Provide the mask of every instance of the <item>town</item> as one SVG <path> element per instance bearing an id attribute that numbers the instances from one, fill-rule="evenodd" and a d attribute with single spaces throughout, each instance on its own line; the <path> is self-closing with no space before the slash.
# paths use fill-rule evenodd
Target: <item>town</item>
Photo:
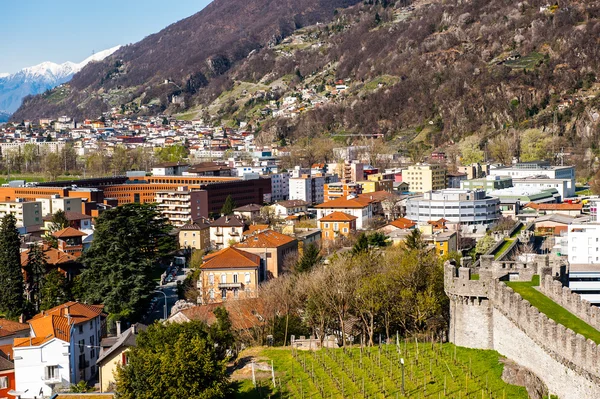
<path id="1" fill-rule="evenodd" d="M 597 197 L 576 183 L 574 166 L 553 165 L 545 160 L 501 164 L 490 162 L 454 165 L 443 152 L 430 153 L 419 163 L 399 154 L 377 156 L 373 142 L 331 148 L 329 156 L 313 164 L 314 155 L 290 157 L 290 149 L 282 144 L 259 145 L 260 137 L 242 128 L 208 127 L 201 121 L 180 121 L 162 116 L 153 118 L 86 120 L 80 124 L 67 117 L 8 124 L 2 128 L 1 157 L 15 172 L 0 189 L 1 247 L 17 239 L 22 292 L 0 304 L 4 318 L 0 318 L 0 396 L 47 397 L 76 389 L 112 394 L 117 386 L 118 368 L 127 363 L 127 354 L 136 344 L 136 337 L 154 322 L 176 324 L 197 321 L 212 326 L 222 323 L 219 309 L 225 308 L 240 343 L 323 347 L 378 342 L 373 325 L 342 313 L 338 321 L 307 322 L 296 316 L 298 325 L 288 325 L 292 309 L 280 309 L 287 297 L 276 290 L 319 277 L 321 263 L 333 273 L 339 265 L 370 253 L 368 263 L 376 256 L 409 258 L 414 249 L 424 264 L 459 263 L 470 273 L 466 281 L 482 278 L 498 264 L 526 265 L 544 255 L 557 264 L 570 265 L 569 272 L 555 272 L 567 288 L 592 305 L 600 304 Z M 57 171 L 39 179 L 14 177 L 25 171 L 23 163 L 54 157 L 66 161 L 71 150 L 79 160 L 102 151 L 114 166 L 121 150 L 128 155 L 139 150 L 150 153 L 135 169 L 106 169 L 66 175 L 78 167 L 58 165 Z M 440 292 L 432 294 L 438 305 L 421 308 L 432 317 L 444 307 Z M 2 269 L 3 292 L 13 291 L 9 269 Z M 407 325 L 443 333 L 423 320 L 411 319 Z M 454 329 L 449 338 L 458 345 L 474 345 Z M 285 332 L 275 325 L 281 316 L 272 315 L 275 300 L 278 314 L 286 315 Z M 521 271 L 512 269 L 504 277 L 519 282 Z M 123 281 L 111 283 L 113 273 L 128 273 Z M 141 275 L 144 283 L 130 282 L 131 273 Z M 452 316 L 458 313 L 456 305 L 451 305 Z M 126 262 L 140 261 L 134 268 Z M 10 257 L 8 248 L 1 256 Z"/>

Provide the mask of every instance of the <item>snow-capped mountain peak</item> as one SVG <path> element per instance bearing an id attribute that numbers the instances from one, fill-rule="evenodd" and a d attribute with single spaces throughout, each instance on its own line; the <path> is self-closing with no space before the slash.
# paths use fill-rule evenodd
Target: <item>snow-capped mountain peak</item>
<path id="1" fill-rule="evenodd" d="M 44 62 L 37 65 L 25 68 L 13 74 L 0 73 L 0 111 L 5 111 L 9 113 L 16 111 L 21 104 L 22 100 L 26 95 L 42 93 L 59 85 L 69 81 L 73 76 L 91 62 L 100 61 L 116 52 L 121 46 L 118 46 L 96 53 L 79 63 L 67 62 L 60 64 L 52 62 Z"/>

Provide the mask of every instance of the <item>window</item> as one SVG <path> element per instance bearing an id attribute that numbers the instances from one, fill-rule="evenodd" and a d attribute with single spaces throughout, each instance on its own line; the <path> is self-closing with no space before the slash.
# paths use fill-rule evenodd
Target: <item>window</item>
<path id="1" fill-rule="evenodd" d="M 227 278 L 226 274 L 222 273 L 224 274 L 221 274 L 221 283 L 225 283 L 227 282 Z"/>
<path id="2" fill-rule="evenodd" d="M 209 297 L 210 299 L 214 299 L 215 295 L 214 296 L 214 291 L 215 290 L 211 289 L 209 291 Z"/>
<path id="3" fill-rule="evenodd" d="M 239 294 L 239 291 L 236 287 L 233 291 L 234 295 L 234 298 L 238 298 Z"/>
<path id="4" fill-rule="evenodd" d="M 81 323 L 78 327 L 78 330 L 80 334 L 83 333 L 83 326 Z"/>
<path id="5" fill-rule="evenodd" d="M 329 228 L 329 223 L 324 223 L 324 228 L 327 229 Z"/>
<path id="6" fill-rule="evenodd" d="M 2 377 L 0 377 L 0 389 L 7 389 L 9 388 L 8 383 L 8 377 L 4 376 Z"/>
<path id="7" fill-rule="evenodd" d="M 221 292 L 222 296 L 222 300 L 226 300 L 227 298 L 227 291 L 226 289 L 222 289 Z"/>
<path id="8" fill-rule="evenodd" d="M 59 378 L 58 367 L 59 366 L 46 366 L 45 370 L 45 374 L 46 380 L 54 380 Z"/>
<path id="9" fill-rule="evenodd" d="M 236 283 L 238 282 L 238 274 L 236 273 L 234 274 L 233 275 L 233 282 Z"/>
<path id="10" fill-rule="evenodd" d="M 348 228 L 346 227 L 344 227 L 343 230 L 344 233 L 348 233 Z"/>
<path id="11" fill-rule="evenodd" d="M 208 283 L 211 285 L 215 284 L 214 283 L 214 274 L 212 273 L 210 273 L 208 277 Z"/>
<path id="12" fill-rule="evenodd" d="M 245 273 L 245 283 L 248 284 L 251 282 L 251 278 L 250 273 Z"/>

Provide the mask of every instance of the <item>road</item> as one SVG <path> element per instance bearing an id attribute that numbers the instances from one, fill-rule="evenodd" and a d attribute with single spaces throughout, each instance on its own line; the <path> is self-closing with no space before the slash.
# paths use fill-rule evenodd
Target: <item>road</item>
<path id="1" fill-rule="evenodd" d="M 173 306 L 178 299 L 177 290 L 177 282 L 183 282 L 190 269 L 184 269 L 179 271 L 174 281 L 160 286 L 159 284 L 156 289 L 158 291 L 164 292 L 164 295 L 160 293 L 155 293 L 156 301 L 152 311 L 144 318 L 144 324 L 150 325 L 157 320 L 162 320 L 164 317 L 164 308 L 165 294 L 167 298 L 167 317 L 169 316 Z"/>

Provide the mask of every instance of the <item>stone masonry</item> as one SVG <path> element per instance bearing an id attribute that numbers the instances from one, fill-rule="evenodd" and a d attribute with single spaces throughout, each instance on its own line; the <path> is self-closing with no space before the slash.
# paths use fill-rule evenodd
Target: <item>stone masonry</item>
<path id="1" fill-rule="evenodd" d="M 560 282 L 554 281 L 565 269 L 558 259 L 539 255 L 534 262 L 528 263 L 493 261 L 493 257 L 482 257 L 479 267 L 473 270 L 467 260 L 461 261 L 462 267 L 457 267 L 448 261 L 445 266 L 445 289 L 450 299 L 450 323 L 449 340 L 457 345 L 474 348 L 495 350 L 536 374 L 545 383 L 552 394 L 556 394 L 562 399 L 600 399 L 600 348 L 593 342 L 555 322 L 536 309 L 503 282 L 510 280 L 530 280 L 535 273 L 543 277 L 542 292 L 552 292 L 549 296 L 574 313 L 583 315 L 583 319 L 598 329 L 599 313 L 576 295 L 559 287 Z M 470 279 L 474 273 L 479 273 L 479 280 Z"/>

